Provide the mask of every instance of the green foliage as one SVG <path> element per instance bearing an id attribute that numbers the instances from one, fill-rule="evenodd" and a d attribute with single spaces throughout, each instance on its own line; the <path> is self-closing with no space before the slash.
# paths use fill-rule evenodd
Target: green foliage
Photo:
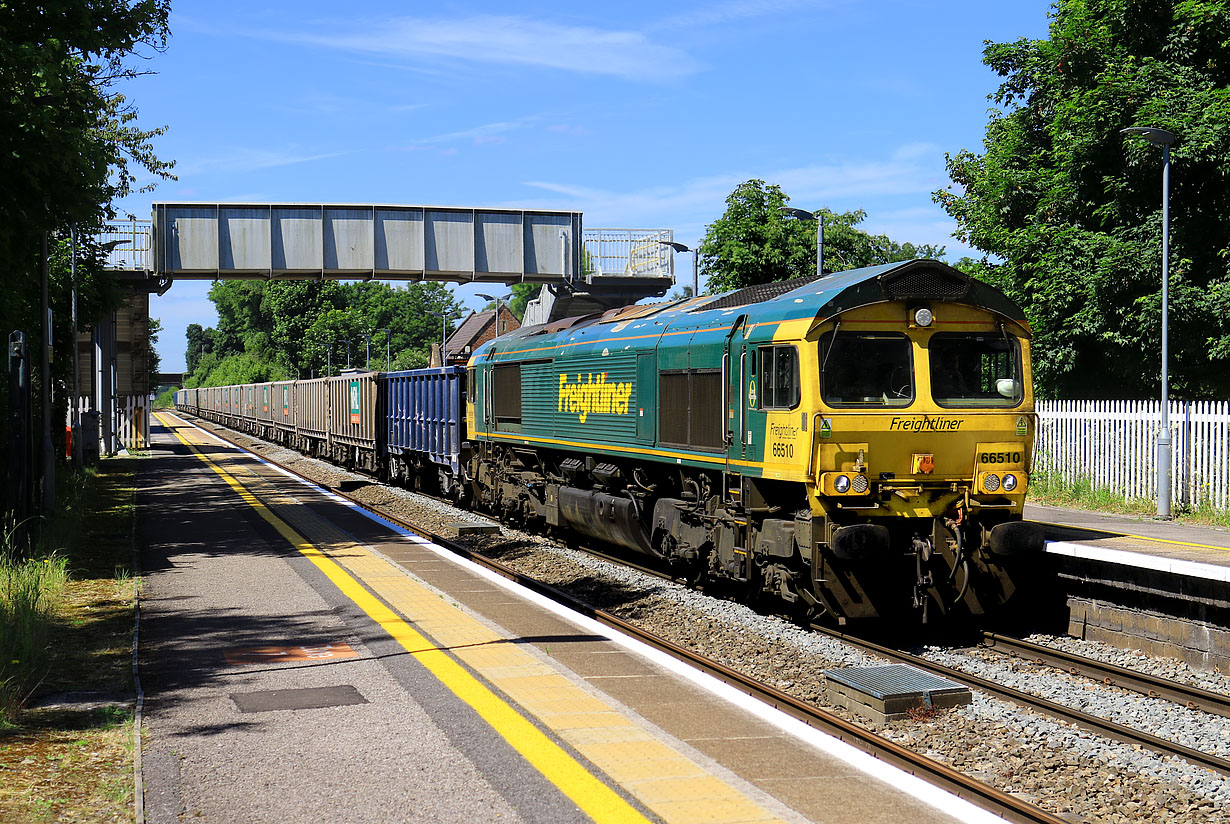
<path id="1" fill-rule="evenodd" d="M 175 407 L 175 397 L 177 390 L 174 386 L 164 390 L 158 394 L 153 403 L 153 407 L 158 409 Z"/>
<path id="2" fill-rule="evenodd" d="M 212 350 L 212 338 L 206 335 L 204 328 L 200 324 L 192 323 L 187 326 L 186 333 L 187 340 L 186 357 L 186 364 L 187 372 L 191 373 L 195 371 L 202 355 Z"/>
<path id="3" fill-rule="evenodd" d="M 63 427 L 72 381 L 71 297 L 69 229 L 78 228 L 79 317 L 82 328 L 119 306 L 119 296 L 100 264 L 101 251 L 92 236 L 106 218 L 114 217 L 111 201 L 132 191 L 134 168 L 144 169 L 156 178 L 170 177 L 170 165 L 154 156 L 150 140 L 162 130 L 142 131 L 135 126 L 136 111 L 113 89 L 115 82 L 141 74 L 124 62 L 138 48 L 159 50 L 166 44 L 168 0 L 66 0 L 56 3 L 0 2 L 0 267 L 4 280 L 4 296 L 0 303 L 0 329 L 5 337 L 12 329 L 24 332 L 33 367 L 31 374 L 34 398 L 48 382 L 53 390 L 52 429 L 56 453 L 62 454 Z M 49 249 L 49 296 L 55 322 L 51 375 L 39 375 L 41 247 L 45 235 Z M 9 415 L 0 416 L 0 463 L 8 463 Z M 0 381 L 0 408 L 7 408 L 7 381 Z M 41 410 L 35 402 L 33 432 L 41 429 Z"/>
<path id="4" fill-rule="evenodd" d="M 29 243 L 41 234 L 74 225 L 92 226 L 111 214 L 110 201 L 130 192 L 134 180 L 130 161 L 158 176 L 169 176 L 170 165 L 154 156 L 149 141 L 162 130 L 142 131 L 132 125 L 137 115 L 122 96 L 108 91 L 118 81 L 139 75 L 123 61 L 140 45 L 162 50 L 168 34 L 169 0 L 69 0 L 53 4 L 18 0 L 0 4 L 0 153 L 0 216 L 0 259 L 10 262 L 35 250 Z"/>
<path id="5" fill-rule="evenodd" d="M 253 383 L 287 379 L 289 376 L 275 364 L 246 352 L 241 352 L 220 356 L 213 352 L 201 357 L 197 369 L 190 378 L 185 380 L 185 388 L 191 388 L 202 386 L 221 386 L 245 383 Z"/>
<path id="6" fill-rule="evenodd" d="M 509 303 L 510 311 L 517 317 L 518 321 L 522 321 L 529 301 L 537 297 L 541 289 L 540 285 L 524 283 L 518 283 L 511 286 L 513 296 Z M 586 260 L 589 261 L 589 253 L 586 251 Z"/>
<path id="7" fill-rule="evenodd" d="M 9 515 L 0 520 L 0 720 L 5 720 L 11 712 L 37 685 L 46 673 L 49 657 L 48 639 L 50 623 L 67 581 L 67 560 L 53 553 L 33 551 Z"/>
<path id="8" fill-rule="evenodd" d="M 1051 397 L 1151 397 L 1160 392 L 1161 148 L 1119 131 L 1133 125 L 1157 126 L 1176 133 L 1171 172 L 1170 344 L 1172 389 L 1178 398 L 1230 397 L 1230 221 L 1230 60 L 1230 8 L 1211 0 L 1060 0 L 1053 8 L 1049 39 L 987 44 L 983 61 L 1005 79 L 996 94 L 982 154 L 962 151 L 947 158 L 954 185 L 933 195 L 959 224 L 958 238 L 994 257 L 982 263 L 986 277 L 1024 307 L 1035 333 L 1033 360 L 1038 393 Z"/>
<path id="9" fill-rule="evenodd" d="M 161 358 L 156 347 L 162 328 L 160 319 L 150 317 L 148 323 L 148 339 L 144 344 L 147 348 L 146 354 L 148 371 L 150 375 L 150 382 L 152 387 L 154 380 L 153 376 L 161 370 Z"/>
<path id="10" fill-rule="evenodd" d="M 399 289 L 382 282 L 290 281 L 222 281 L 211 287 L 210 294 L 219 314 L 218 328 L 203 329 L 195 324 L 188 327 L 188 362 L 192 376 L 185 381 L 188 387 L 221 385 L 336 374 L 348 364 L 357 368 L 384 369 L 389 358 L 393 369 L 415 368 L 427 365 L 429 345 L 440 340 L 441 321 L 433 311 L 458 316 L 458 307 L 448 288 L 438 283 L 416 283 Z"/>
<path id="11" fill-rule="evenodd" d="M 699 247 L 699 270 L 707 279 L 708 292 L 720 292 L 751 285 L 814 275 L 816 271 L 817 245 L 817 227 L 815 222 L 784 217 L 779 210 L 790 202 L 779 186 L 753 178 L 741 184 L 726 198 L 727 209 L 721 217 L 708 227 Z M 824 217 L 824 269 L 826 273 L 915 258 L 938 258 L 944 255 L 943 247 L 896 242 L 883 235 L 873 236 L 855 227 L 867 217 L 863 210 L 835 213 L 824 209 L 811 212 Z"/>

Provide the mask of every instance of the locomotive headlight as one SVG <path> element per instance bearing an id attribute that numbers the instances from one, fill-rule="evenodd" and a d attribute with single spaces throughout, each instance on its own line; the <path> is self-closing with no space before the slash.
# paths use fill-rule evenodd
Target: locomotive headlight
<path id="1" fill-rule="evenodd" d="M 834 488 L 837 493 L 841 494 L 845 494 L 850 488 L 851 483 L 850 478 L 846 475 L 838 475 L 834 480 Z"/>
<path id="2" fill-rule="evenodd" d="M 996 492 L 1000 487 L 1000 480 L 999 476 L 993 473 L 989 473 L 984 476 L 983 483 L 984 489 L 988 492 Z"/>
<path id="3" fill-rule="evenodd" d="M 1011 492 L 1016 489 L 1018 482 L 1017 477 L 1012 474 L 1005 474 L 1002 481 L 1002 485 L 1005 492 Z"/>
<path id="4" fill-rule="evenodd" d="M 860 494 L 866 493 L 869 487 L 869 482 L 866 475 L 862 474 L 858 474 L 853 478 L 852 487 L 855 493 Z"/>
<path id="5" fill-rule="evenodd" d="M 913 317 L 915 324 L 919 327 L 929 327 L 934 320 L 934 316 L 930 309 L 923 307 L 915 310 Z"/>

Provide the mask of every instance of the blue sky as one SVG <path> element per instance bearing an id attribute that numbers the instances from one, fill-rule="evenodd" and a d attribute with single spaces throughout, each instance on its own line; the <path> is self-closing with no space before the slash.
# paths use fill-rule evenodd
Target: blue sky
<path id="1" fill-rule="evenodd" d="M 948 184 L 943 154 L 980 147 L 996 77 L 980 61 L 984 42 L 1046 37 L 1048 3 L 1037 0 L 882 0 L 719 0 L 715 2 L 588 4 L 466 2 L 462 3 L 176 2 L 169 49 L 143 63 L 156 74 L 131 81 L 123 90 L 141 111 L 141 125 L 170 127 L 155 143 L 160 157 L 177 160 L 177 180 L 119 202 L 119 211 L 146 218 L 153 200 L 421 204 L 582 210 L 586 227 L 671 228 L 677 240 L 692 246 L 724 209 L 724 199 L 739 182 L 755 177 L 780 185 L 800 209 L 866 210 L 865 229 L 905 242 L 947 244 L 950 261 L 969 251 L 950 238 L 953 226 L 929 193 Z M 186 324 L 217 322 L 203 283 L 180 282 L 150 306 L 165 328 L 159 346 L 165 371 L 182 370 Z M 476 287 L 460 286 L 455 294 L 476 309 Z M 680 278 L 690 274 L 690 255 L 676 261 Z"/>

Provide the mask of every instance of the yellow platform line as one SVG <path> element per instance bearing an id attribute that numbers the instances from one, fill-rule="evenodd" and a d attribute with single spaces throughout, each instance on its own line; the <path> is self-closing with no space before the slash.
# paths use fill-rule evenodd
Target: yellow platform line
<path id="1" fill-rule="evenodd" d="M 562 792 L 596 822 L 648 822 L 644 816 L 489 689 L 372 595 L 352 577 L 270 510 L 231 475 L 159 417 L 159 421 L 212 470 L 285 539 L 327 576 L 339 589 L 451 691 L 471 707 L 517 751 Z"/>
<path id="2" fill-rule="evenodd" d="M 546 663 L 407 576 L 404 571 L 355 542 L 328 520 L 302 507 L 249 466 L 238 467 L 263 488 L 261 496 L 319 538 L 319 547 L 416 625 L 441 648 L 451 649 L 454 656 L 477 672 L 667 822 L 713 822 L 717 824 L 781 821 L 778 816 L 630 719 L 626 712 L 607 703 Z"/>
<path id="3" fill-rule="evenodd" d="M 1082 540 L 1111 541 L 1119 539 L 1134 539 L 1145 542 L 1153 542 L 1193 548 L 1218 550 L 1224 552 L 1230 552 L 1230 548 L 1219 546 L 1169 539 L 1165 539 L 1112 530 L 1093 527 L 1084 527 L 1053 522 L 1037 521 L 1037 523 L 1072 530 L 1101 533 L 1106 537 L 1098 538 L 1072 539 L 1076 541 Z"/>
<path id="4" fill-rule="evenodd" d="M 301 506 L 249 466 L 238 467 L 262 487 L 261 496 L 281 511 L 294 512 L 290 517 L 319 538 L 319 546 L 437 643 L 477 672 L 667 822 L 711 822 L 721 824 L 781 821 L 773 813 L 630 719 L 622 709 L 616 708 L 465 612 L 441 599 L 437 593 L 407 577 L 404 571 L 355 542 L 326 519 Z"/>

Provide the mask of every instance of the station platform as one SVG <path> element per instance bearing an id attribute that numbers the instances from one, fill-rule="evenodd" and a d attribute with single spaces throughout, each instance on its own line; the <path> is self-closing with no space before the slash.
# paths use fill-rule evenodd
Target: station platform
<path id="1" fill-rule="evenodd" d="M 1024 517 L 1046 525 L 1048 551 L 1065 599 L 1056 619 L 1066 622 L 1065 632 L 1072 636 L 1180 660 L 1201 671 L 1230 667 L 1230 531 L 1153 519 L 1032 505 L 1026 505 Z"/>
<path id="2" fill-rule="evenodd" d="M 1141 517 L 1026 504 L 1024 515 L 1025 519 L 1046 524 L 1048 551 L 1055 554 L 1104 563 L 1112 563 L 1222 582 L 1230 582 L 1230 530 Z"/>
<path id="3" fill-rule="evenodd" d="M 147 728 L 142 773 L 147 822 L 444 822 L 900 822 L 1000 821 L 992 815 L 733 691 L 710 678 L 378 519 L 169 413 L 157 413 L 138 492 L 144 571 L 140 652 Z"/>

